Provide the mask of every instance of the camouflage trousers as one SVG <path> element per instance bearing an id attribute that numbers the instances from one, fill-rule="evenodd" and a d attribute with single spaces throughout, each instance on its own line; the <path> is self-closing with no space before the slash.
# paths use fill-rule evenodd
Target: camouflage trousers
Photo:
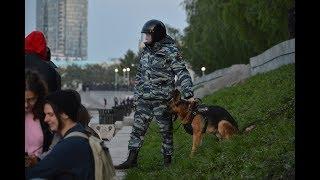
<path id="1" fill-rule="evenodd" d="M 172 130 L 173 130 L 172 116 L 166 104 L 160 101 L 155 101 L 139 100 L 136 107 L 136 111 L 134 115 L 134 120 L 132 132 L 131 131 L 128 147 L 129 150 L 140 149 L 143 143 L 145 134 L 153 117 L 156 121 L 160 128 L 160 132 L 162 137 L 162 146 L 161 150 L 162 154 L 167 155 L 173 155 L 173 134 Z"/>

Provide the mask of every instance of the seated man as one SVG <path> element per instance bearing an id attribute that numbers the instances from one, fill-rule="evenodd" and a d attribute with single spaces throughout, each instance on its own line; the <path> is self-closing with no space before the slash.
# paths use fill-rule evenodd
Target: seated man
<path id="1" fill-rule="evenodd" d="M 62 90 L 61 91 L 57 91 L 47 96 L 45 106 L 44 104 L 45 121 L 53 132 L 60 134 L 62 138 L 53 148 L 49 154 L 44 157 L 41 161 L 31 168 L 26 168 L 26 179 L 35 178 L 60 179 L 64 178 L 69 179 L 73 178 L 74 179 L 94 179 L 94 161 L 92 152 L 87 138 L 76 136 L 64 138 L 69 134 L 76 131 L 86 133 L 85 129 L 78 121 L 77 114 L 81 105 L 74 92 Z"/>
<path id="2" fill-rule="evenodd" d="M 100 139 L 102 138 L 90 127 L 88 125 L 90 121 L 91 117 L 88 111 L 81 103 L 81 97 L 79 93 L 77 91 L 69 89 L 70 90 L 65 90 L 73 93 L 77 98 L 77 100 L 80 104 L 80 106 L 78 110 L 77 118 L 78 120 L 77 122 L 82 125 L 87 133 L 92 135 Z M 61 136 L 59 133 L 54 133 L 54 134 L 51 145 L 49 146 L 48 151 L 45 152 L 40 155 L 39 158 L 40 160 L 44 158 L 46 155 L 50 153 L 53 148 L 62 137 Z M 33 162 L 36 163 L 37 163 L 37 161 Z M 30 164 L 33 165 L 35 164 Z"/>

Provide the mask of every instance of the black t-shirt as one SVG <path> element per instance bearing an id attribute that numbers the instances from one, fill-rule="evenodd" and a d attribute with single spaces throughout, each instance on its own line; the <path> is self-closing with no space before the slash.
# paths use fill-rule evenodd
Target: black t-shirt
<path id="1" fill-rule="evenodd" d="M 26 70 L 29 69 L 33 71 L 36 71 L 47 84 L 49 93 L 53 92 L 57 90 L 61 90 L 61 77 L 58 72 L 57 72 L 53 66 L 41 59 L 35 54 L 26 54 L 25 57 L 25 68 Z"/>

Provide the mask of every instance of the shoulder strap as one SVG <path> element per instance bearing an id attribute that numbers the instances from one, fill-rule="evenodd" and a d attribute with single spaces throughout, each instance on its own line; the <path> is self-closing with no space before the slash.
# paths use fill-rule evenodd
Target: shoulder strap
<path id="1" fill-rule="evenodd" d="M 88 136 L 84 133 L 76 131 L 69 133 L 68 135 L 63 138 L 65 139 L 71 137 L 82 137 L 88 139 Z"/>
<path id="2" fill-rule="evenodd" d="M 114 179 L 115 175 L 115 171 L 111 157 L 108 151 L 108 149 L 103 149 L 108 147 L 103 146 L 103 141 L 96 137 L 92 136 L 88 137 L 89 136 L 84 133 L 75 131 L 76 132 L 72 132 L 63 138 L 75 137 L 73 136 L 81 137 L 85 138 L 89 140 L 89 144 L 92 151 L 94 162 L 95 169 L 94 172 L 95 176 L 94 174 L 96 180 L 113 179 Z"/>

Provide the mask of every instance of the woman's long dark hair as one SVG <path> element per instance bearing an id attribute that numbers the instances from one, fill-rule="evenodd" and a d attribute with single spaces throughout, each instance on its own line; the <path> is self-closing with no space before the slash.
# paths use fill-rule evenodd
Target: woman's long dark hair
<path id="1" fill-rule="evenodd" d="M 26 70 L 25 73 L 25 91 L 30 90 L 28 91 L 32 91 L 37 97 L 37 100 L 32 110 L 33 116 L 34 114 L 34 119 L 38 119 L 43 120 L 44 118 L 43 106 L 45 101 L 45 97 L 48 93 L 48 91 L 47 84 L 41 79 L 39 74 L 35 72 L 30 70 Z"/>

